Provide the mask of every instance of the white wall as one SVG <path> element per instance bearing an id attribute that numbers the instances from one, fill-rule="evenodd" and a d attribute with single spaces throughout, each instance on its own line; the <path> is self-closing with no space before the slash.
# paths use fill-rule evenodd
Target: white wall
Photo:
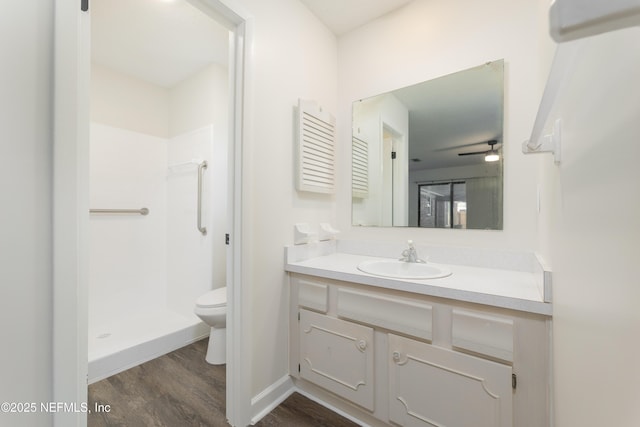
<path id="1" fill-rule="evenodd" d="M 252 296 L 251 316 L 252 352 L 252 391 L 254 396 L 288 373 L 288 288 L 284 271 L 284 245 L 293 243 L 293 225 L 297 222 L 307 222 L 316 227 L 319 222 L 336 223 L 335 196 L 296 192 L 294 185 L 294 111 L 299 98 L 315 100 L 330 113 L 336 114 L 337 54 L 336 39 L 299 0 L 237 0 L 236 3 L 250 14 L 253 31 L 250 59 L 250 78 L 248 82 L 252 95 L 248 113 L 251 126 L 244 149 L 250 159 L 244 166 L 245 180 L 243 184 L 247 203 L 244 207 L 249 217 L 245 230 L 249 243 L 250 258 L 243 260 L 245 278 Z"/>
<path id="2" fill-rule="evenodd" d="M 228 72 L 226 68 L 218 64 L 211 64 L 199 72 L 169 89 L 169 136 L 172 137 L 201 128 L 214 122 L 216 126 L 216 139 L 227 142 L 226 132 L 228 125 Z"/>
<path id="3" fill-rule="evenodd" d="M 339 38 L 339 105 L 338 126 L 341 141 L 350 141 L 351 105 L 353 101 L 476 66 L 491 60 L 505 58 L 505 111 L 504 154 L 505 159 L 504 182 L 504 232 L 473 230 L 352 228 L 351 223 L 351 199 L 349 186 L 344 185 L 338 199 L 339 228 L 345 233 L 340 237 L 398 241 L 410 238 L 423 243 L 499 248 L 521 250 L 534 250 L 537 242 L 536 223 L 536 164 L 520 154 L 520 143 L 529 137 L 544 82 L 543 68 L 540 63 L 542 28 L 540 24 L 541 2 L 548 8 L 548 1 L 530 2 L 506 0 L 492 0 L 481 2 L 437 2 L 417 1 Z M 340 157 L 342 177 L 347 183 L 350 176 L 350 145 L 345 143 Z"/>
<path id="4" fill-rule="evenodd" d="M 640 28 L 636 27 L 586 39 L 569 72 L 570 77 L 563 87 L 550 122 L 562 117 L 562 163 L 556 167 L 548 154 L 541 159 L 542 204 L 540 245 L 545 257 L 551 261 L 553 272 L 554 324 L 554 373 L 556 426 L 615 426 L 628 427 L 640 425 L 640 390 L 639 337 L 640 325 L 638 263 L 640 236 L 640 169 L 637 162 L 640 157 L 640 50 L 629 47 L 640 45 Z"/>
<path id="5" fill-rule="evenodd" d="M 52 400 L 52 230 L 51 226 L 52 202 L 52 77 L 53 1 L 27 2 L 19 0 L 3 2 L 0 17 L 0 50 L 5 60 L 0 70 L 0 128 L 3 134 L 0 140 L 0 192 L 1 196 L 0 231 L 0 316 L 2 349 L 0 356 L 0 402 L 47 402 Z M 53 420 L 47 413 L 24 414 L 12 414 L 0 413 L 0 424 L 15 426 L 49 426 Z"/>
<path id="6" fill-rule="evenodd" d="M 110 125 L 118 128 L 125 129 L 163 138 L 167 138 L 171 135 L 169 131 L 170 121 L 169 89 L 164 88 L 118 72 L 92 62 L 91 71 L 91 121 Z"/>

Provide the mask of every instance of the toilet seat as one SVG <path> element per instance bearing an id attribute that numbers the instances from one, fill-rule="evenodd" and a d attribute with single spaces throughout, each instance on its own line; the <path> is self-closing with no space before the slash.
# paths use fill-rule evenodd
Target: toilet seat
<path id="1" fill-rule="evenodd" d="M 199 297 L 196 301 L 196 306 L 200 308 L 209 308 L 222 307 L 226 306 L 226 287 L 222 287 L 208 292 Z"/>

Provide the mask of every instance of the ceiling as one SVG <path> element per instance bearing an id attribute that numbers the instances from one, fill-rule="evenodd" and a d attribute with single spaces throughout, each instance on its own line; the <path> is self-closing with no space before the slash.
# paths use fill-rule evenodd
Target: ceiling
<path id="1" fill-rule="evenodd" d="M 413 0 L 299 0 L 304 4 L 335 34 L 339 36 L 361 26 L 402 6 Z"/>
<path id="2" fill-rule="evenodd" d="M 212 63 L 227 66 L 229 31 L 184 0 L 92 0 L 90 11 L 91 15 L 92 61 L 123 73 L 166 88 L 172 87 Z M 334 34 L 340 35 L 358 27 L 407 3 L 412 0 L 301 0 Z"/>
<path id="3" fill-rule="evenodd" d="M 229 31 L 185 1 L 157 0 L 91 0 L 91 37 L 92 61 L 162 87 L 169 88 L 198 72 L 210 64 L 215 63 L 226 66 L 228 59 L 228 49 Z"/>

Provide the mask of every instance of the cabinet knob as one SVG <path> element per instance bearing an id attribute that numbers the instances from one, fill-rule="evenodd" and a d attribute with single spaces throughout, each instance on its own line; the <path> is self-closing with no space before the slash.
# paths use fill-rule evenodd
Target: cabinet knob
<path id="1" fill-rule="evenodd" d="M 360 350 L 363 351 L 367 348 L 367 342 L 364 340 L 360 340 L 357 345 Z"/>
<path id="2" fill-rule="evenodd" d="M 392 353 L 392 357 L 395 362 L 399 362 L 401 358 L 401 353 L 399 351 L 395 351 Z"/>

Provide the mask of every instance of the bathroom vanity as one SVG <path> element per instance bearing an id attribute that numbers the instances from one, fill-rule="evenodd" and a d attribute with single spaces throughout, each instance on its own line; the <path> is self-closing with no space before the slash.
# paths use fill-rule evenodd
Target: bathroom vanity
<path id="1" fill-rule="evenodd" d="M 335 242 L 323 248 L 288 248 L 285 270 L 289 272 L 290 290 L 290 373 L 298 389 L 370 425 L 474 427 L 541 427 L 549 425 L 550 401 L 550 339 L 551 305 L 544 293 L 546 280 L 550 281 L 550 273 L 535 265 L 535 259 L 515 255 L 511 266 L 499 265 L 498 269 L 490 254 L 449 254 L 439 259 L 451 262 L 435 264 L 451 271 L 451 276 L 435 279 L 403 279 L 376 276 L 359 271 L 358 264 L 382 258 L 360 253 L 347 245 L 341 249 Z M 497 254 L 503 264 L 511 254 Z M 472 265 L 461 265 L 460 259 L 471 260 Z"/>

